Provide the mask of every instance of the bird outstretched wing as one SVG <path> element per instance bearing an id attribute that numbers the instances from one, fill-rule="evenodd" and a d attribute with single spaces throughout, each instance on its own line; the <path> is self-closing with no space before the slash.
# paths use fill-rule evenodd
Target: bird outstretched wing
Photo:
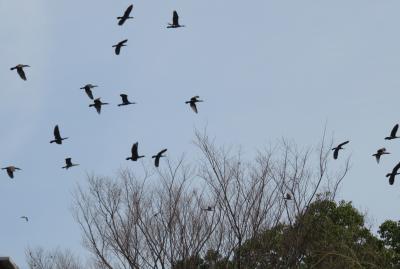
<path id="1" fill-rule="evenodd" d="M 60 140 L 61 138 L 61 137 L 58 125 L 56 125 L 54 129 L 54 136 L 56 140 Z"/>
<path id="2" fill-rule="evenodd" d="M 130 14 L 133 8 L 133 7 L 132 3 L 126 10 L 124 13 L 123 17 L 127 18 L 127 16 L 128 18 Z"/>
<path id="3" fill-rule="evenodd" d="M 155 158 L 155 166 L 158 167 L 159 167 L 159 163 L 160 157 L 158 156 L 156 157 Z"/>
<path id="4" fill-rule="evenodd" d="M 177 11 L 173 11 L 173 23 L 171 24 L 175 25 L 179 25 L 179 17 Z"/>
<path id="5" fill-rule="evenodd" d="M 94 98 L 91 90 L 88 86 L 87 88 L 86 86 L 85 91 L 89 98 L 93 100 L 93 98 Z"/>
<path id="6" fill-rule="evenodd" d="M 393 128 L 390 135 L 391 137 L 395 137 L 397 133 L 399 126 L 399 124 L 396 124 Z"/>
<path id="7" fill-rule="evenodd" d="M 339 150 L 340 149 L 336 148 L 334 150 L 333 156 L 335 160 L 338 158 L 338 154 Z"/>
<path id="8" fill-rule="evenodd" d="M 349 143 L 351 141 L 346 141 L 338 145 L 339 148 Z"/>
<path id="9" fill-rule="evenodd" d="M 122 102 L 125 103 L 129 103 L 128 98 L 129 97 L 125 94 L 120 94 L 121 98 L 122 98 Z"/>
<path id="10" fill-rule="evenodd" d="M 190 102 L 190 106 L 195 113 L 198 113 L 197 107 L 195 103 L 196 102 Z"/>
<path id="11" fill-rule="evenodd" d="M 19 75 L 21 78 L 21 79 L 26 80 L 27 80 L 24 70 L 21 68 L 17 68 L 17 71 Z"/>
<path id="12" fill-rule="evenodd" d="M 137 142 L 135 143 L 134 143 L 131 150 L 132 156 L 132 157 L 136 157 L 137 159 L 138 155 L 138 142 Z"/>

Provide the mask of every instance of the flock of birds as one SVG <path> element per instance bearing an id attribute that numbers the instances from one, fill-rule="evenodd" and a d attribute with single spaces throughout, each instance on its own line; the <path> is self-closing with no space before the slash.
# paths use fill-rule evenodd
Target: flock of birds
<path id="1" fill-rule="evenodd" d="M 109 105 L 109 103 L 103 102 L 100 97 L 96 98 L 94 97 L 93 90 L 98 85 L 87 84 L 80 88 L 80 89 L 84 90 L 87 95 L 94 102 L 88 106 L 90 107 L 94 107 L 99 115 L 103 105 Z M 131 13 L 134 5 L 130 5 L 125 11 L 123 15 L 117 18 L 119 26 L 122 26 L 129 19 L 133 19 Z M 26 81 L 27 77 L 24 69 L 30 67 L 30 65 L 23 64 L 19 64 L 9 69 L 12 70 L 16 70 L 19 76 L 22 80 Z M 49 142 L 60 145 L 69 137 L 61 137 L 60 128 L 56 125 L 53 134 L 55 138 Z M 141 158 L 146 157 L 143 155 L 139 155 L 138 150 L 138 142 L 133 144 L 131 151 L 131 156 L 126 158 L 126 160 L 136 161 Z M 188 104 L 194 112 L 198 114 L 198 109 L 196 103 L 204 101 L 198 96 L 194 96 L 189 100 L 184 103 Z M 184 27 L 184 25 L 179 24 L 179 17 L 177 11 L 173 11 L 172 23 L 168 23 L 167 28 L 177 28 Z M 5 170 L 10 178 L 14 178 L 14 173 L 18 170 L 22 170 L 22 169 L 13 165 L 10 165 L 1 169 Z M 125 39 L 112 46 L 114 48 L 116 56 L 120 54 L 122 47 L 127 46 L 128 39 Z M 159 168 L 160 160 L 168 149 L 163 149 L 153 156 L 155 166 Z M 124 106 L 136 104 L 137 103 L 129 101 L 127 94 L 121 93 L 120 95 L 122 102 L 117 106 Z M 69 157 L 65 159 L 65 165 L 61 168 L 68 169 L 80 165 L 72 162 L 72 158 Z M 28 220 L 27 216 L 22 216 L 23 219 Z"/>
<path id="2" fill-rule="evenodd" d="M 392 185 L 394 184 L 395 177 L 400 174 L 398 170 L 400 169 L 400 161 L 392 170 L 391 172 L 386 174 L 386 176 L 389 180 L 389 184 Z M 337 160 L 339 153 L 340 150 L 345 149 L 342 147 L 350 142 L 351 141 L 346 141 L 342 143 L 341 143 L 332 149 L 333 151 L 333 158 Z M 390 135 L 386 137 L 385 136 L 385 140 L 391 140 L 395 139 L 400 138 L 400 136 L 396 136 L 399 128 L 399 124 L 396 124 L 392 129 Z M 386 148 L 382 148 L 378 149 L 376 153 L 372 154 L 372 156 L 376 158 L 377 163 L 379 163 L 382 155 L 390 154 L 390 152 L 387 152 Z"/>
<path id="3" fill-rule="evenodd" d="M 103 105 L 108 105 L 110 103 L 102 102 L 100 97 L 94 99 L 93 89 L 99 86 L 91 84 L 86 84 L 81 88 L 93 102 L 89 107 L 94 107 L 99 115 Z M 117 17 L 119 26 L 122 26 L 129 19 L 133 19 L 131 13 L 134 5 L 130 5 L 125 11 L 123 15 L 119 17 Z M 68 137 L 61 137 L 59 126 L 55 125 L 53 134 L 55 138 L 49 142 L 61 145 Z M 131 154 L 126 160 L 136 161 L 141 158 L 146 157 L 143 155 L 139 155 L 138 148 L 138 141 L 132 145 Z M 24 69 L 31 66 L 23 64 L 19 64 L 9 69 L 16 70 L 20 78 L 26 82 L 27 78 Z M 400 161 L 393 169 L 393 170 L 385 176 L 389 178 L 389 183 L 390 185 L 394 184 L 395 176 L 400 174 Z M 168 24 L 167 28 L 175 28 L 186 27 L 183 25 L 179 24 L 179 17 L 177 11 L 173 11 L 172 23 Z M 198 111 L 196 103 L 203 102 L 198 95 L 185 102 L 185 103 L 189 105 L 194 112 L 198 114 Z M 127 46 L 128 39 L 125 39 L 112 46 L 116 55 L 120 55 L 122 47 Z M 163 149 L 153 156 L 155 166 L 159 168 L 160 160 L 168 149 Z M 346 141 L 333 148 L 333 158 L 338 160 L 339 151 L 345 149 L 342 147 L 351 141 Z M 378 164 L 382 155 L 391 154 L 384 148 L 380 148 L 373 154 Z M 127 94 L 121 93 L 120 95 L 122 102 L 117 106 L 124 106 L 136 104 L 137 103 L 129 101 Z M 14 178 L 14 174 L 16 171 L 21 169 L 12 165 L 1 169 L 5 170 L 10 178 Z M 397 134 L 399 126 L 397 123 L 393 128 L 389 136 L 384 139 L 389 140 L 400 138 Z M 65 165 L 61 168 L 66 169 L 80 165 L 72 162 L 72 158 L 69 157 L 65 159 Z M 291 193 L 286 193 L 283 198 L 286 202 L 293 199 Z M 215 207 L 210 206 L 201 209 L 207 211 L 213 211 Z M 28 221 L 28 216 L 22 216 L 20 217 L 26 221 Z"/>

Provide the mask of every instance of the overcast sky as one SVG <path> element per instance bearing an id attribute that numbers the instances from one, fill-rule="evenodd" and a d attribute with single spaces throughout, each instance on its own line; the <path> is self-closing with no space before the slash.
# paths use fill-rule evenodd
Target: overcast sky
<path id="1" fill-rule="evenodd" d="M 400 119 L 400 68 L 399 1 L 353 0 L 324 1 L 236 0 L 113 1 L 109 0 L 0 0 L 0 79 L 1 83 L 0 98 L 0 166 L 15 165 L 23 169 L 11 181 L 3 170 L 0 176 L 0 256 L 11 256 L 22 269 L 26 269 L 24 251 L 27 246 L 42 246 L 48 249 L 60 246 L 79 252 L 81 248 L 80 231 L 71 214 L 71 193 L 78 182 L 84 182 L 87 172 L 112 176 L 119 168 L 136 167 L 134 163 L 125 161 L 133 142 L 139 141 L 140 152 L 150 156 L 166 146 L 170 159 L 177 159 L 183 154 L 190 160 L 197 151 L 192 143 L 194 128 L 205 128 L 222 145 L 241 145 L 250 158 L 259 149 L 284 137 L 295 141 L 302 146 L 313 146 L 320 140 L 325 124 L 337 143 L 351 139 L 342 156 L 352 156 L 352 169 L 341 188 L 340 198 L 353 201 L 355 206 L 368 214 L 369 222 L 376 228 L 385 218 L 397 220 L 400 207 L 400 181 L 391 187 L 384 176 L 400 159 L 400 141 L 387 141 L 383 139 Z M 90 100 L 80 88 L 87 83 L 98 84 L 93 94 L 112 104 L 104 107 L 100 116 L 89 106 Z M 70 137 L 62 146 L 49 144 L 55 124 L 60 126 L 62 135 Z M 117 19 L 130 4 L 134 4 L 133 15 L 136 19 L 127 21 L 123 27 L 117 26 Z M 184 102 L 193 95 L 199 95 L 206 102 L 199 104 L 199 115 L 194 114 Z M 29 80 L 23 81 L 9 68 L 19 63 L 32 65 L 25 70 Z M 166 29 L 173 10 L 177 10 L 184 28 Z M 383 145 L 394 154 L 383 157 L 379 167 L 371 155 Z M 119 108 L 119 95 L 126 92 L 137 105 Z M 114 55 L 112 45 L 125 38 L 130 39 L 119 56 Z M 64 158 L 70 156 L 81 165 L 67 171 L 63 170 Z M 21 214 L 30 217 L 29 224 L 20 219 Z"/>

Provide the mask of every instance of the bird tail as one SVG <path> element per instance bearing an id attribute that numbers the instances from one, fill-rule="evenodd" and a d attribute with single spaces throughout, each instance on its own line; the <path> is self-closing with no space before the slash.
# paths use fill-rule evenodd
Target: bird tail
<path id="1" fill-rule="evenodd" d="M 126 160 L 130 160 L 131 158 L 132 157 L 127 157 Z"/>

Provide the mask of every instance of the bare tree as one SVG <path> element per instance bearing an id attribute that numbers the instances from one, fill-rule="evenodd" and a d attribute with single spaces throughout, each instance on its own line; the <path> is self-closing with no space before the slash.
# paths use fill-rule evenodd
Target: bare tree
<path id="1" fill-rule="evenodd" d="M 56 249 L 52 251 L 47 252 L 41 248 L 28 248 L 26 251 L 26 257 L 28 265 L 31 269 L 78 269 L 89 268 L 80 263 L 79 258 L 74 255 L 71 251 L 67 250 L 63 251 L 59 249 Z"/>
<path id="2" fill-rule="evenodd" d="M 228 261 L 234 260 L 236 269 L 241 269 L 241 249 L 244 242 L 281 223 L 293 224 L 321 194 L 333 200 L 341 182 L 349 170 L 349 159 L 345 160 L 345 166 L 331 174 L 329 170 L 331 143 L 327 145 L 324 133 L 320 144 L 315 148 L 300 149 L 293 143 L 283 140 L 272 148 L 259 153 L 253 162 L 244 162 L 240 151 L 227 150 L 216 146 L 207 135 L 196 132 L 195 143 L 202 153 L 200 161 L 191 166 L 186 165 L 183 158 L 174 163 L 168 160 L 164 167 L 147 169 L 145 166 L 140 176 L 125 169 L 115 179 L 88 175 L 88 187 L 78 187 L 75 193 L 74 215 L 82 230 L 85 247 L 92 253 L 96 263 L 96 268 L 118 269 L 161 268 L 197 268 L 200 257 L 204 257 L 210 250 Z M 305 236 L 299 234 L 294 240 L 288 263 L 289 267 L 295 265 L 296 247 L 301 247 Z"/>
<path id="3" fill-rule="evenodd" d="M 346 160 L 343 168 L 331 175 L 328 170 L 330 159 L 331 142 L 327 147 L 324 133 L 320 144 L 316 149 L 310 148 L 299 150 L 295 144 L 284 140 L 272 149 L 259 153 L 254 164 L 242 162 L 240 151 L 233 153 L 223 148 L 218 148 L 205 133 L 196 132 L 196 144 L 203 154 L 200 175 L 208 185 L 212 198 L 223 213 L 221 224 L 221 230 L 227 232 L 221 237 L 223 254 L 230 257 L 236 249 L 236 268 L 241 269 L 240 251 L 243 242 L 255 236 L 266 228 L 270 228 L 281 222 L 287 221 L 291 224 L 296 216 L 304 212 L 320 193 L 329 193 L 329 199 L 334 199 L 339 185 L 349 170 L 349 159 Z M 289 194 L 290 199 L 286 199 L 285 194 Z M 315 155 L 316 161 L 311 160 Z"/>
<path id="4" fill-rule="evenodd" d="M 102 268 L 171 268 L 178 261 L 204 254 L 204 246 L 216 228 L 219 218 L 216 213 L 208 214 L 203 210 L 202 205 L 206 203 L 202 192 L 189 183 L 193 176 L 191 170 L 180 160 L 175 166 L 169 162 L 167 169 L 154 171 L 153 173 L 145 173 L 142 179 L 138 180 L 134 174 L 128 171 L 123 171 L 118 180 L 93 176 L 89 176 L 89 186 L 87 191 L 80 187 L 76 190 L 74 214 L 83 232 L 85 246 L 90 250 Z M 156 183 L 152 178 L 158 179 Z"/>

